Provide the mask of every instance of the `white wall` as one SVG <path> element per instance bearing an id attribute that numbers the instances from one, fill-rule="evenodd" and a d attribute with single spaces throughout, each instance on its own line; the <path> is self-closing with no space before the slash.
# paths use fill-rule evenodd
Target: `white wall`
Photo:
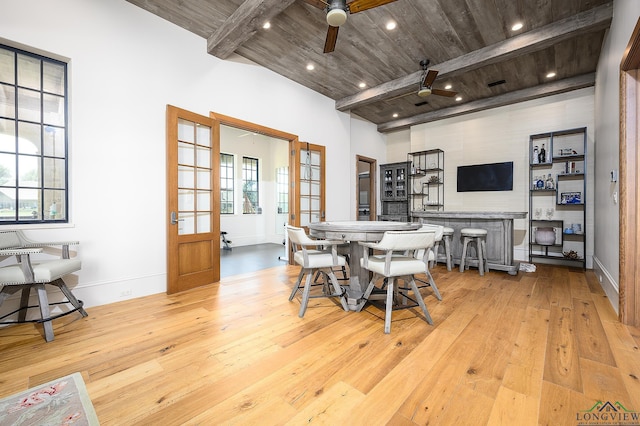
<path id="1" fill-rule="evenodd" d="M 595 177 L 595 195 L 597 203 L 595 209 L 595 237 L 594 268 L 614 308 L 618 311 L 619 275 L 619 206 L 613 196 L 619 193 L 619 183 L 611 183 L 610 174 L 611 170 L 619 170 L 619 76 L 621 59 L 640 14 L 640 3 L 636 0 L 615 0 L 612 25 L 605 38 L 597 69 L 595 99 L 596 110 L 595 129 L 596 136 L 595 153 L 596 158 Z"/>
<path id="2" fill-rule="evenodd" d="M 411 152 L 439 148 L 445 151 L 445 211 L 529 211 L 529 136 L 533 134 L 583 127 L 587 127 L 588 160 L 587 171 L 588 186 L 587 191 L 587 250 L 586 254 L 587 266 L 590 267 L 593 250 L 593 190 L 594 88 L 587 88 L 567 93 L 420 125 L 411 127 Z M 499 162 L 514 161 L 514 191 L 494 192 L 472 192 L 458 193 L 456 185 L 457 166 Z M 518 219 L 514 221 L 515 259 L 528 261 L 528 219 Z"/>
<path id="3" fill-rule="evenodd" d="M 343 183 L 353 181 L 350 138 L 364 142 L 367 138 L 358 136 L 361 128 L 368 136 L 375 127 L 358 124 L 353 131 L 349 114 L 336 111 L 334 101 L 236 56 L 224 62 L 206 53 L 207 41 L 122 0 L 3 0 L 0 16 L 0 38 L 69 58 L 70 114 L 70 188 L 71 224 L 67 227 L 46 227 L 37 231 L 28 228 L 27 235 L 36 239 L 79 239 L 81 243 L 78 254 L 84 263 L 75 292 L 89 306 L 166 291 L 165 111 L 167 103 L 205 115 L 212 111 L 298 135 L 302 141 L 324 145 L 331 165 L 326 184 L 332 190 L 327 202 L 328 219 L 350 219 L 353 213 L 349 205 L 352 189 Z M 302 63 L 300 72 L 307 72 Z"/>

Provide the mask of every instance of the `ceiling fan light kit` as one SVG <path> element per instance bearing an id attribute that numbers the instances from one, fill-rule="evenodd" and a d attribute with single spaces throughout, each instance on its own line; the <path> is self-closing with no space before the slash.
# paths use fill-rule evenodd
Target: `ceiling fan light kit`
<path id="1" fill-rule="evenodd" d="M 418 92 L 418 96 L 423 97 L 429 96 L 432 93 L 431 88 L 425 87 L 421 87 Z"/>
<path id="2" fill-rule="evenodd" d="M 340 8 L 336 8 L 328 11 L 326 17 L 327 23 L 331 26 L 338 27 L 346 22 L 347 18 L 347 14 L 345 10 Z"/>

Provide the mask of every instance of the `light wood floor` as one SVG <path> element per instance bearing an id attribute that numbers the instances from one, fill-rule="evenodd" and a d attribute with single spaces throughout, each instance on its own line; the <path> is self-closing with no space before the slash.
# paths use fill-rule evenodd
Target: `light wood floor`
<path id="1" fill-rule="evenodd" d="M 539 266 L 537 273 L 520 273 L 516 278 L 503 272 L 491 272 L 481 278 L 474 269 L 461 274 L 437 265 L 434 275 L 444 299 L 439 303 L 428 289 L 422 290 L 435 325 L 430 327 L 414 310 L 395 311 L 390 335 L 383 334 L 383 312 L 371 305 L 362 313 L 345 312 L 327 299 L 313 299 L 304 319 L 298 318 L 299 299 L 288 303 L 288 296 L 299 270 L 295 267 L 284 266 L 224 279 L 218 284 L 173 296 L 161 294 L 88 309 L 89 317 L 81 319 L 76 314 L 54 321 L 56 340 L 46 344 L 35 327 L 29 324 L 0 329 L 0 398 L 73 372 L 81 372 L 102 425 L 256 424 L 401 425 L 573 425 L 598 401 L 620 403 L 628 410 L 640 412 L 640 330 L 622 326 L 592 273 L 561 267 Z"/>

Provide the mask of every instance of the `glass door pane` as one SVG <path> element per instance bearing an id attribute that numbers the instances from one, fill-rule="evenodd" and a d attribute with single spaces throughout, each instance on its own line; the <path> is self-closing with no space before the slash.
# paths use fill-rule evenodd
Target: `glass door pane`
<path id="1" fill-rule="evenodd" d="M 211 167 L 212 150 L 211 143 L 211 128 L 200 124 L 181 119 L 178 122 L 178 216 L 179 220 L 178 227 L 178 235 L 185 235 L 211 232 L 212 226 L 211 194 L 213 171 Z"/>

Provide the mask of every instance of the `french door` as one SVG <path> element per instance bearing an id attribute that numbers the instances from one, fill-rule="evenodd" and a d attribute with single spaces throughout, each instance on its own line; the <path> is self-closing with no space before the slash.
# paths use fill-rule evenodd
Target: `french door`
<path id="1" fill-rule="evenodd" d="M 325 146 L 313 144 L 296 141 L 291 142 L 291 163 L 293 172 L 291 175 L 293 191 L 290 200 L 292 207 L 291 223 L 306 229 L 310 222 L 325 221 Z"/>
<path id="2" fill-rule="evenodd" d="M 220 277 L 220 231 L 219 124 L 215 119 L 197 114 L 168 105 L 167 110 L 167 264 L 167 294 L 175 293 L 219 281 Z"/>

